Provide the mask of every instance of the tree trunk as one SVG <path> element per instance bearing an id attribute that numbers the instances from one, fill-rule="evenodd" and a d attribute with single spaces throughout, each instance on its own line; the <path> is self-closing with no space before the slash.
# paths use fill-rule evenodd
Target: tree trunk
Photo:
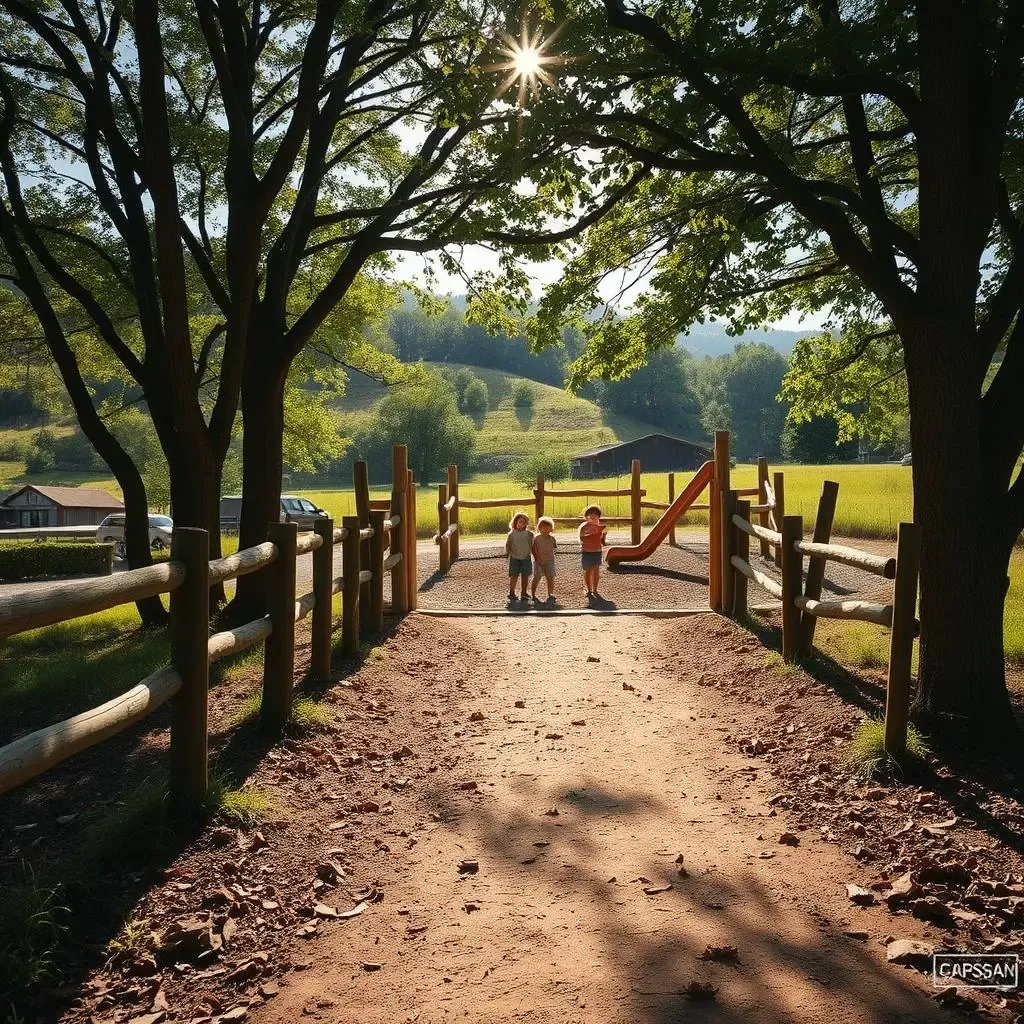
<path id="1" fill-rule="evenodd" d="M 171 509 L 175 525 L 206 529 L 209 535 L 209 558 L 214 559 L 221 557 L 220 515 L 220 485 L 223 466 L 213 453 L 206 437 L 186 438 L 180 428 L 175 434 L 173 443 L 163 445 L 169 466 L 170 478 Z M 210 588 L 210 607 L 222 606 L 225 601 L 224 584 L 218 583 Z"/>
<path id="2" fill-rule="evenodd" d="M 284 408 L 283 400 L 287 369 L 272 365 L 273 361 L 257 354 L 260 350 L 250 342 L 250 353 L 242 385 L 243 443 L 243 481 L 239 533 L 239 549 L 265 542 L 269 523 L 279 520 L 283 461 Z M 265 613 L 265 574 L 261 572 L 241 577 L 238 581 L 235 596 L 224 615 L 229 622 L 249 621 Z"/>
<path id="3" fill-rule="evenodd" d="M 992 739 L 993 734 L 1015 731 L 1005 678 L 1003 635 L 1003 610 L 1009 559 L 1016 533 L 1010 521 L 1004 491 L 985 469 L 981 445 L 981 398 L 972 343 L 947 324 L 932 320 L 925 328 L 904 336 L 910 397 L 915 519 L 922 528 L 920 591 L 921 636 L 918 692 L 914 707 L 916 716 L 942 720 L 978 738 Z"/>

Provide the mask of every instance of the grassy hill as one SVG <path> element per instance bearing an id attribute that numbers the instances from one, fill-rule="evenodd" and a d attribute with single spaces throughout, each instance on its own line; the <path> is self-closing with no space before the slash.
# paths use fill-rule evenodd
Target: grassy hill
<path id="1" fill-rule="evenodd" d="M 511 396 L 512 387 L 522 378 L 497 370 L 468 366 L 489 388 L 490 409 L 478 421 L 476 468 L 478 472 L 492 472 L 505 469 L 517 459 L 537 453 L 571 456 L 603 444 L 632 439 L 659 430 L 651 424 L 603 411 L 592 401 L 568 395 L 561 389 L 532 380 L 528 381 L 535 395 L 532 409 L 514 408 Z M 384 397 L 386 388 L 364 378 L 353 378 L 343 404 L 338 409 L 339 428 L 350 433 L 368 419 L 373 409 Z M 436 370 L 459 370 L 460 364 L 427 364 Z"/>

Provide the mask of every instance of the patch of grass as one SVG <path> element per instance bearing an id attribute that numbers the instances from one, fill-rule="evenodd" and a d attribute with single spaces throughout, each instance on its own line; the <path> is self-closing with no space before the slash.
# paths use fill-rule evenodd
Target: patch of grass
<path id="1" fill-rule="evenodd" d="M 221 819 L 242 827 L 252 827 L 267 819 L 274 808 L 273 802 L 262 792 L 254 788 L 245 787 L 237 789 L 231 788 L 223 779 L 212 778 L 204 809 L 208 815 Z"/>
<path id="2" fill-rule="evenodd" d="M 766 667 L 775 672 L 785 677 L 789 677 L 797 674 L 801 671 L 801 667 L 799 663 L 785 661 L 780 653 L 775 651 L 768 651 L 763 656 L 763 661 Z"/>
<path id="3" fill-rule="evenodd" d="M 248 650 L 222 659 L 215 663 L 211 668 L 211 682 L 231 682 L 244 679 L 262 669 L 264 658 L 264 644 L 258 644 Z"/>
<path id="4" fill-rule="evenodd" d="M 382 662 L 387 660 L 388 654 L 384 647 L 384 645 L 371 639 L 361 640 L 359 647 L 359 653 L 361 658 L 365 661 L 371 661 Z"/>
<path id="5" fill-rule="evenodd" d="M 83 830 L 80 851 L 85 870 L 107 864 L 112 860 L 125 866 L 149 862 L 160 854 L 172 840 L 173 826 L 166 785 L 161 781 L 149 780 L 144 782 L 101 816 L 88 824 Z"/>
<path id="6" fill-rule="evenodd" d="M 851 741 L 847 759 L 856 772 L 866 778 L 873 778 L 895 771 L 901 773 L 907 766 L 928 756 L 929 750 L 925 741 L 913 724 L 908 725 L 906 754 L 897 761 L 884 749 L 884 722 L 877 719 L 870 719 L 861 725 Z"/>
<path id="7" fill-rule="evenodd" d="M 108 944 L 105 951 L 108 959 L 105 965 L 109 968 L 119 964 L 136 960 L 148 951 L 151 941 L 151 932 L 148 920 L 132 918 L 126 921 L 119 932 Z"/>
<path id="8" fill-rule="evenodd" d="M 295 693 L 285 731 L 301 733 L 315 731 L 330 723 L 334 718 L 328 706 L 304 694 Z M 256 689 L 242 702 L 233 720 L 234 725 L 245 725 L 257 721 L 260 715 L 262 706 L 262 689 Z"/>
<path id="9" fill-rule="evenodd" d="M 60 970 L 57 954 L 58 947 L 67 928 L 63 921 L 69 912 L 60 902 L 60 885 L 44 883 L 27 862 L 23 862 L 17 875 L 0 889 L 0 1004 L 58 975 Z"/>

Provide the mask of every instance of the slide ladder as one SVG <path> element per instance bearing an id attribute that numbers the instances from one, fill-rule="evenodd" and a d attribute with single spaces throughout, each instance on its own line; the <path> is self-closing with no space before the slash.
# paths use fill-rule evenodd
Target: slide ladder
<path id="1" fill-rule="evenodd" d="M 709 461 L 704 463 L 691 480 L 663 514 L 639 544 L 630 546 L 616 546 L 608 548 L 606 555 L 606 563 L 611 567 L 623 562 L 641 561 L 647 559 L 666 538 L 671 529 L 711 482 L 714 476 L 714 461 Z"/>

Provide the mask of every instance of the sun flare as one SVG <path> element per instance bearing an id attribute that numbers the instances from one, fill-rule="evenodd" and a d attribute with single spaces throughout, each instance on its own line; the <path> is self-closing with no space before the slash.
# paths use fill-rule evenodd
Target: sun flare
<path id="1" fill-rule="evenodd" d="M 506 75 L 498 87 L 497 95 L 502 96 L 518 83 L 517 102 L 520 107 L 524 106 L 527 94 L 536 95 L 543 86 L 554 86 L 554 78 L 550 72 L 557 66 L 567 63 L 567 58 L 551 54 L 547 51 L 559 33 L 557 29 L 543 38 L 539 30 L 533 35 L 525 27 L 519 40 L 507 35 L 498 50 L 501 61 L 484 66 L 484 70 L 502 72 Z"/>
<path id="2" fill-rule="evenodd" d="M 542 55 L 540 50 L 532 46 L 528 46 L 524 48 L 518 48 L 513 59 L 515 70 L 521 77 L 535 77 L 542 68 Z"/>

